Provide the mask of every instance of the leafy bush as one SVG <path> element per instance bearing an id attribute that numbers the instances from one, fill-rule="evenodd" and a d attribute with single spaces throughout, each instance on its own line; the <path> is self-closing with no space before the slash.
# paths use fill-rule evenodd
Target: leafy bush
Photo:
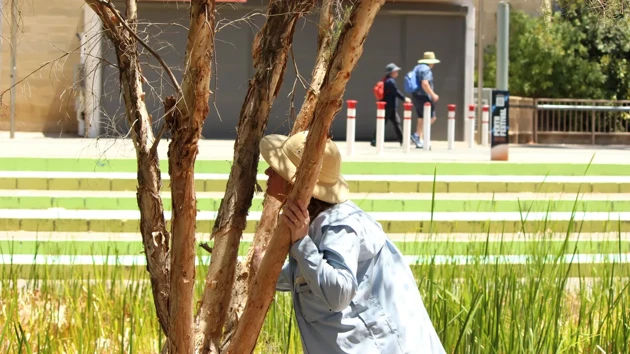
<path id="1" fill-rule="evenodd" d="M 514 95 L 532 97 L 564 98 L 613 99 L 627 99 L 630 95 L 630 16 L 628 12 L 618 14 L 613 21 L 605 20 L 582 1 L 572 0 L 561 3 L 562 11 L 543 17 L 531 17 L 526 14 L 512 11 L 510 16 L 509 73 L 509 90 Z M 495 87 L 496 63 L 496 53 L 494 45 L 485 48 L 484 87 Z"/>

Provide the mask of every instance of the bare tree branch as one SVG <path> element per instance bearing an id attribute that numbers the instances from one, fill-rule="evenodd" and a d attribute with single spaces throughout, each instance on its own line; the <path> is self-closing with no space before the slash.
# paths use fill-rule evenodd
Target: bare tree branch
<path id="1" fill-rule="evenodd" d="M 262 214 L 252 243 L 249 249 L 246 260 L 240 263 L 237 268 L 236 283 L 233 289 L 229 318 L 226 328 L 226 337 L 231 337 L 236 329 L 238 320 L 242 315 L 257 270 L 253 265 L 254 250 L 258 248 L 261 252 L 265 251 L 277 225 L 277 219 L 281 204 L 277 199 L 270 197 L 265 193 Z M 333 4 L 334 0 L 325 0 L 320 11 L 320 26 L 327 26 L 318 30 L 318 54 L 312 74 L 311 83 L 308 88 L 304 102 L 298 115 L 293 124 L 292 134 L 305 130 L 312 120 L 313 112 L 319 96 L 320 89 L 327 72 L 331 57 L 337 38 L 334 34 L 334 25 L 342 20 L 335 18 Z M 223 346 L 225 348 L 229 343 L 225 342 Z M 294 96 L 295 90 L 293 90 L 292 97 Z M 298 72 L 296 67 L 296 76 Z"/>
<path id="2" fill-rule="evenodd" d="M 203 354 L 220 352 L 221 342 L 227 313 L 231 298 L 240 239 L 245 228 L 247 213 L 252 201 L 256 179 L 259 155 L 259 143 L 266 128 L 270 110 L 282 84 L 297 19 L 313 7 L 316 0 L 298 0 L 294 1 L 272 0 L 268 6 L 267 21 L 255 38 L 252 53 L 256 73 L 249 83 L 249 88 L 243 103 L 237 128 L 237 136 L 232 167 L 224 196 L 215 223 L 212 236 L 215 240 L 212 256 L 198 318 L 199 327 L 198 352 Z"/>
<path id="3" fill-rule="evenodd" d="M 170 77 L 171 82 L 173 86 L 176 90 L 178 95 L 181 95 L 181 88 L 178 83 L 173 73 L 169 67 L 164 61 L 160 55 L 156 52 L 140 38 L 137 34 L 137 30 L 131 29 L 127 23 L 116 9 L 113 3 L 109 0 L 98 0 L 107 6 L 118 19 L 120 23 L 129 33 L 132 36 L 147 50 L 155 57 Z M 129 13 L 130 14 L 137 14 L 137 13 L 137 9 Z M 137 15 L 133 20 L 133 21 L 137 22 Z M 129 14 L 128 17 L 129 20 Z"/>
<path id="4" fill-rule="evenodd" d="M 195 350 L 195 339 L 193 315 L 194 299 L 196 244 L 195 237 L 197 208 L 194 167 L 198 151 L 198 145 L 203 125 L 209 111 L 209 102 L 215 32 L 215 0 L 192 0 L 190 6 L 190 24 L 186 49 L 181 95 L 177 99 L 170 97 L 165 98 L 165 111 L 169 111 L 171 107 L 178 107 L 165 119 L 173 136 L 168 149 L 169 163 L 169 174 L 171 179 L 172 221 L 172 251 L 170 280 L 171 288 L 169 307 L 170 322 L 169 333 L 169 350 L 170 354 L 191 353 Z"/>
<path id="5" fill-rule="evenodd" d="M 328 131 L 335 115 L 342 108 L 342 97 L 347 83 L 363 50 L 363 44 L 376 15 L 385 0 L 364 0 L 357 2 L 342 32 L 333 55 L 315 111 L 317 115 L 311 127 L 295 180 L 288 197 L 289 199 L 303 202 L 310 200 L 318 176 L 324 149 L 328 136 Z M 252 353 L 269 305 L 274 295 L 276 282 L 289 250 L 289 228 L 281 219 L 273 235 L 251 288 L 245 309 L 231 344 L 227 350 L 228 354 Z"/>
<path id="6" fill-rule="evenodd" d="M 131 34 L 135 26 L 137 5 L 135 0 L 127 0 L 127 8 L 130 24 L 126 27 L 122 25 L 120 15 L 113 14 L 118 11 L 110 7 L 101 0 L 84 0 L 101 19 L 106 35 L 112 43 L 116 53 L 120 82 L 120 88 L 125 102 L 126 114 L 137 155 L 138 181 L 137 198 L 140 214 L 140 228 L 147 261 L 147 269 L 150 274 L 155 305 L 160 325 L 165 334 L 169 337 L 169 303 L 170 285 L 169 281 L 170 265 L 170 255 L 169 250 L 170 236 L 166 228 L 162 200 L 160 196 L 161 182 L 161 174 L 158 155 L 149 148 L 154 140 L 150 118 L 144 100 L 144 94 L 138 58 L 139 54 L 135 39 Z"/>

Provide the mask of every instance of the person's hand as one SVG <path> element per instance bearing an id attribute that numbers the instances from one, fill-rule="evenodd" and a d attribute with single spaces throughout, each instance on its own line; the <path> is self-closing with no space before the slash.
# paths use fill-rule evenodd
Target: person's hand
<path id="1" fill-rule="evenodd" d="M 307 235 L 310 222 L 309 214 L 306 206 L 299 202 L 295 202 L 292 200 L 287 199 L 282 211 L 282 215 L 287 225 L 291 231 L 291 244 L 303 238 Z"/>
<path id="2" fill-rule="evenodd" d="M 434 94 L 432 98 L 433 102 L 438 102 L 439 100 L 439 96 L 436 94 Z"/>
<path id="3" fill-rule="evenodd" d="M 409 97 L 405 97 L 405 102 L 407 103 L 411 103 L 411 99 Z"/>

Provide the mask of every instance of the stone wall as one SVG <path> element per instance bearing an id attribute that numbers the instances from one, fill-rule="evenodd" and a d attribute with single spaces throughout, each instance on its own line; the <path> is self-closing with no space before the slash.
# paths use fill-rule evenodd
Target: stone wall
<path id="1" fill-rule="evenodd" d="M 15 118 L 16 131 L 31 131 L 55 134 L 75 133 L 77 128 L 74 105 L 75 99 L 71 89 L 75 66 L 79 61 L 78 49 L 79 41 L 75 33 L 82 31 L 83 2 L 76 0 L 31 0 L 18 2 L 21 14 L 17 16 L 19 25 L 17 36 L 16 78 L 19 82 L 47 62 L 55 60 L 32 75 L 16 87 Z M 0 63 L 0 92 L 7 90 L 11 85 L 11 0 L 2 0 L 2 41 Z M 0 110 L 0 131 L 9 131 L 10 123 L 11 96 L 8 90 L 2 97 L 2 106 Z M 69 52 L 72 53 L 59 60 L 55 59 Z"/>

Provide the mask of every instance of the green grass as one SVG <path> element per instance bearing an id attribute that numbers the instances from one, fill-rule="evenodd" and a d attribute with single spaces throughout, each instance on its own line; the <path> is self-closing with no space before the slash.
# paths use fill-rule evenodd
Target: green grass
<path id="1" fill-rule="evenodd" d="M 425 174 L 432 175 L 435 169 L 441 175 L 557 175 L 584 175 L 587 164 L 516 163 L 504 162 L 489 162 L 471 163 L 449 162 L 420 162 L 416 163 L 398 162 L 355 162 L 347 161 L 342 165 L 342 174 Z M 137 165 L 134 159 L 85 159 L 63 158 L 0 158 L 0 169 L 7 171 L 57 171 L 80 172 L 136 172 Z M 619 176 L 630 175 L 630 165 L 600 164 L 592 164 L 588 169 L 587 175 L 604 175 Z M 196 173 L 229 173 L 231 166 L 231 161 L 214 160 L 197 160 L 195 168 Z M 269 166 L 262 160 L 258 169 L 261 173 Z M 161 168 L 164 172 L 168 171 L 168 161 L 161 161 Z"/>
<path id="2" fill-rule="evenodd" d="M 423 301 L 448 353 L 630 353 L 630 292 L 628 278 L 630 268 L 628 264 L 605 263 L 596 265 L 565 263 L 558 261 L 562 255 L 597 253 L 627 254 L 630 250 L 629 243 L 621 240 L 599 242 L 546 240 L 526 242 L 475 242 L 463 243 L 441 242 L 438 235 L 433 242 L 397 243 L 404 253 L 437 256 L 443 254 L 462 254 L 475 256 L 468 265 L 436 264 L 430 256 L 412 267 Z M 21 265 L 3 264 L 0 271 L 0 353 L 157 353 L 165 340 L 157 323 L 148 274 L 143 267 L 85 265 L 81 266 Z M 276 293 L 259 338 L 256 353 L 301 353 L 301 345 L 289 294 Z M 51 254 L 59 253 L 74 254 L 141 254 L 140 243 L 70 243 L 66 242 L 22 243 L 9 241 L 0 244 L 2 254 Z M 529 264 L 483 264 L 483 256 L 494 254 L 529 254 L 534 256 Z M 198 298 L 202 293 L 207 264 L 197 267 L 195 292 Z M 563 225 L 567 235 L 580 231 L 581 224 L 571 221 Z M 531 223 L 525 221 L 517 226 L 530 237 Z M 610 221 L 611 227 L 621 230 L 621 221 Z M 429 210 L 435 211 L 439 203 L 432 199 Z M 434 232 L 441 231 L 428 221 L 426 227 Z M 520 204 L 519 209 L 525 219 L 528 210 Z M 428 163 L 433 175 L 440 168 Z M 21 288 L 17 286 L 17 279 L 26 280 Z M 579 210 L 579 204 L 574 202 L 572 211 Z M 248 245 L 242 244 L 241 255 Z M 568 172 L 556 167 L 555 172 Z M 580 174 L 584 174 L 585 166 L 581 166 Z M 589 175 L 596 165 L 591 165 Z"/>
<path id="3" fill-rule="evenodd" d="M 550 209 L 556 211 L 572 211 L 576 205 L 576 201 L 566 200 L 478 200 L 473 199 L 463 200 L 454 200 L 450 199 L 433 201 L 429 199 L 370 199 L 369 195 L 364 199 L 357 199 L 353 200 L 359 207 L 368 212 L 420 212 L 433 210 L 437 212 L 517 212 L 523 209 L 535 212 L 543 212 Z M 0 209 L 37 209 L 60 208 L 75 210 L 138 210 L 136 198 L 132 197 L 111 198 L 105 197 L 63 197 L 22 196 L 18 197 L 0 197 Z M 630 200 L 585 200 L 577 202 L 577 211 L 596 212 L 621 211 L 630 211 Z M 212 198 L 198 197 L 197 202 L 198 209 L 202 211 L 216 211 L 220 208 L 221 198 Z M 250 211 L 262 211 L 262 198 L 258 197 L 253 200 Z M 171 210 L 171 197 L 163 197 L 165 210 Z"/>
<path id="4" fill-rule="evenodd" d="M 412 237 L 408 242 L 394 242 L 404 255 L 474 255 L 486 253 L 492 255 L 536 255 L 542 247 L 551 252 L 558 252 L 564 247 L 577 250 L 579 254 L 615 253 L 620 251 L 624 253 L 630 253 L 630 241 L 619 240 L 595 241 L 588 240 L 586 236 L 582 236 L 583 240 L 579 241 L 570 241 L 554 240 L 506 241 L 491 241 L 487 242 L 482 240 L 467 242 L 440 241 L 438 237 L 432 241 L 413 241 Z M 36 254 L 45 255 L 140 255 L 144 251 L 141 241 L 96 241 L 92 242 L 80 241 L 22 241 L 0 240 L 0 254 L 25 255 L 32 255 Z M 243 241 L 239 247 L 239 255 L 246 255 L 251 243 Z M 196 251 L 199 256 L 208 254 L 200 248 Z M 208 243 L 212 246 L 213 242 Z"/>
<path id="5" fill-rule="evenodd" d="M 573 264 L 533 262 L 527 265 L 484 265 L 474 262 L 465 267 L 447 265 L 439 266 L 428 261 L 413 268 L 424 303 L 448 353 L 626 353 L 630 351 L 630 294 L 628 287 L 628 269 L 615 264 L 606 264 L 597 268 L 597 274 L 584 271 L 583 267 Z M 1 268 L 0 293 L 0 353 L 156 353 L 164 339 L 159 330 L 146 271 L 140 267 L 105 266 L 61 267 L 36 266 L 5 266 Z M 277 293 L 269 311 L 258 344 L 256 353 L 301 353 L 301 348 L 289 294 Z M 555 247 L 537 247 L 537 255 L 542 257 L 564 253 L 578 253 L 573 244 L 569 242 Z M 469 251 L 481 256 L 495 249 L 498 245 L 480 243 Z M 206 267 L 198 267 L 195 293 L 201 295 Z M 22 288 L 15 285 L 18 277 L 26 280 Z M 567 282 L 574 284 L 565 290 Z"/>

